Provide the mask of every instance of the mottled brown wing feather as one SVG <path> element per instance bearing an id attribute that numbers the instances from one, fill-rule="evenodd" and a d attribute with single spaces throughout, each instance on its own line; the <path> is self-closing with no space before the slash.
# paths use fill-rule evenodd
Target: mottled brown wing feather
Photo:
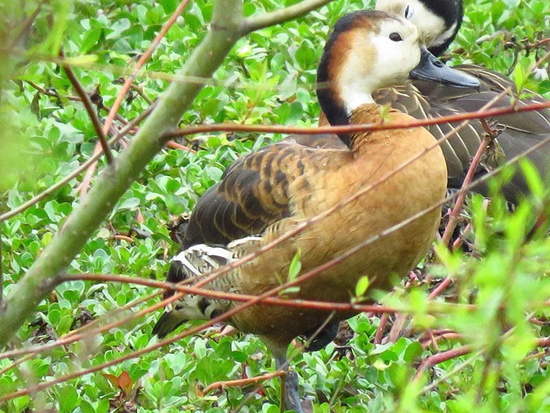
<path id="1" fill-rule="evenodd" d="M 187 248 L 198 243 L 225 244 L 233 240 L 262 233 L 269 225 L 291 215 L 288 183 L 303 175 L 308 156 L 314 150 L 291 140 L 268 146 L 239 160 L 226 170 L 221 181 L 206 192 L 198 202 L 187 224 L 183 228 L 182 247 Z"/>

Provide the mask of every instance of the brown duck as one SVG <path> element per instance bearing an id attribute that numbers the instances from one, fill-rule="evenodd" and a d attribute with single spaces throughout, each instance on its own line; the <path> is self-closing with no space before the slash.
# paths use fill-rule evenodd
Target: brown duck
<path id="1" fill-rule="evenodd" d="M 343 149 L 308 147 L 289 140 L 271 145 L 244 157 L 227 169 L 220 183 L 203 196 L 192 216 L 187 233 L 196 234 L 185 240 L 186 249 L 174 258 L 168 276 L 168 281 L 177 282 L 187 279 L 199 279 L 212 270 L 262 246 L 378 180 L 420 154 L 424 155 L 360 197 L 244 265 L 208 284 L 209 289 L 258 295 L 285 282 L 288 278 L 290 262 L 298 252 L 301 257 L 302 273 L 311 270 L 386 229 L 441 201 L 445 193 L 447 177 L 444 157 L 433 136 L 424 127 L 398 130 L 357 133 L 339 136 Z M 319 101 L 331 124 L 406 122 L 413 120 L 410 116 L 396 110 L 382 109 L 372 98 L 373 90 L 404 81 L 410 74 L 457 82 L 465 80 L 460 73 L 444 67 L 430 65 L 426 50 L 421 50 L 417 29 L 405 19 L 374 11 L 359 11 L 340 18 L 327 42 L 318 70 L 318 82 L 326 87 L 318 91 Z M 362 249 L 357 253 L 301 285 L 289 297 L 334 302 L 350 302 L 357 282 L 362 276 L 369 276 L 371 288 L 389 289 L 391 275 L 403 276 L 418 263 L 430 246 L 440 219 L 440 209 L 435 209 L 400 229 Z M 288 345 L 296 336 L 312 334 L 327 318 L 328 312 L 298 308 L 256 305 L 234 315 L 228 321 L 243 332 L 259 335 L 274 353 L 278 366 L 285 365 Z M 161 338 L 188 319 L 211 319 L 238 304 L 228 301 L 186 295 L 160 318 L 153 331 Z M 296 377 L 290 372 L 284 386 L 286 407 L 301 412 Z M 352 313 L 336 313 L 334 322 L 349 317 Z M 196 243 L 206 239 L 210 245 Z"/>

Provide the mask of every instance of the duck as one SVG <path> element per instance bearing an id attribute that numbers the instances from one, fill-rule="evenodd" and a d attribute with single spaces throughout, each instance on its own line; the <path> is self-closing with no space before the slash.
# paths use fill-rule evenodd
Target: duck
<path id="1" fill-rule="evenodd" d="M 248 262 L 207 283 L 204 288 L 256 296 L 281 286 L 288 280 L 290 263 L 299 255 L 302 275 L 345 253 L 362 242 L 430 207 L 440 204 L 446 193 L 447 169 L 444 156 L 433 135 L 424 127 L 395 130 L 381 130 L 337 135 L 342 143 L 341 148 L 307 146 L 291 140 L 274 143 L 240 158 L 225 171 L 220 181 L 202 196 L 186 225 L 189 237 L 183 240 L 183 248 L 172 260 L 166 279 L 174 283 L 190 280 L 199 281 L 215 270 L 265 246 L 377 181 L 381 181 L 353 200 Z M 434 80 L 456 82 L 469 81 L 462 73 L 441 65 L 434 65 L 429 51 L 423 47 L 416 27 L 403 17 L 372 10 L 361 10 L 346 15 L 338 20 L 326 44 L 317 72 L 319 102 L 331 125 L 392 122 L 401 123 L 415 120 L 406 113 L 377 104 L 372 96 L 375 90 L 403 82 L 410 77 L 428 77 Z M 350 303 L 358 280 L 365 276 L 369 279 L 369 289 L 386 290 L 391 288 L 393 277 L 406 275 L 428 251 L 436 233 L 441 215 L 440 207 L 435 207 L 404 226 L 373 242 L 299 285 L 299 289 L 285 292 L 285 298 Z M 256 304 L 234 314 L 226 321 L 242 332 L 259 336 L 271 351 L 278 368 L 284 368 L 282 407 L 302 413 L 297 376 L 288 366 L 286 355 L 289 345 L 296 337 L 312 335 L 331 315 L 335 323 L 355 315 L 354 311 L 338 312 Z M 153 328 L 153 333 L 162 339 L 184 322 L 194 319 L 210 320 L 236 307 L 236 302 L 186 294 L 166 309 Z"/>

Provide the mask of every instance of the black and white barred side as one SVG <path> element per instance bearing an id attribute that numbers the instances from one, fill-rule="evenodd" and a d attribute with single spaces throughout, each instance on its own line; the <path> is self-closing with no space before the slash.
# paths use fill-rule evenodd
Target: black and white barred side
<path id="1" fill-rule="evenodd" d="M 167 276 L 167 282 L 178 283 L 184 281 L 199 281 L 212 272 L 238 259 L 244 246 L 258 242 L 260 237 L 247 237 L 231 242 L 227 246 L 200 244 L 194 245 L 182 251 L 173 258 Z M 222 300 L 191 294 L 185 294 L 181 299 L 167 306 L 164 313 L 153 328 L 153 333 L 161 339 L 187 320 L 206 320 L 211 319 L 227 311 L 232 302 L 226 300 Z M 202 288 L 231 292 L 231 274 L 224 274 Z M 174 290 L 167 290 L 164 295 L 166 299 L 174 294 Z"/>

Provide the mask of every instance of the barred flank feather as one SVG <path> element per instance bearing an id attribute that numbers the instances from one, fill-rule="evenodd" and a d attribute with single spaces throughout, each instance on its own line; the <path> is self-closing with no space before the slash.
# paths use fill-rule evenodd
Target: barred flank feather
<path id="1" fill-rule="evenodd" d="M 193 280 L 199 280 L 213 271 L 237 259 L 239 247 L 250 242 L 257 241 L 259 237 L 248 237 L 232 242 L 227 247 L 202 244 L 195 245 L 184 250 L 174 257 L 171 263 L 167 278 L 169 282 L 176 283 Z M 186 321 L 196 319 L 211 319 L 226 311 L 230 305 L 230 301 L 213 299 L 208 297 L 186 294 L 179 300 L 169 306 L 153 328 L 153 333 L 161 339 Z M 227 280 L 223 276 L 204 287 L 217 290 L 230 291 Z M 171 289 L 165 292 L 165 299 L 175 293 Z"/>

